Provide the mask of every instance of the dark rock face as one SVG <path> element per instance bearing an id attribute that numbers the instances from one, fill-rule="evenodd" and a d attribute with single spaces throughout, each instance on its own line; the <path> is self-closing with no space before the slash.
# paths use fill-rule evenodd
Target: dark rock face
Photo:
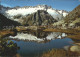
<path id="1" fill-rule="evenodd" d="M 5 17 L 4 15 L 0 14 L 0 29 L 3 29 L 5 25 L 6 26 L 15 26 L 13 27 L 20 25 L 21 25 L 21 24 L 15 21 L 13 21 Z"/>
<path id="2" fill-rule="evenodd" d="M 34 25 L 38 26 L 43 25 L 49 25 L 57 21 L 50 15 L 45 11 L 43 10 L 38 10 L 37 12 L 27 16 L 24 18 L 22 18 L 23 22 L 22 23 L 23 25 L 27 25 L 31 26 Z"/>

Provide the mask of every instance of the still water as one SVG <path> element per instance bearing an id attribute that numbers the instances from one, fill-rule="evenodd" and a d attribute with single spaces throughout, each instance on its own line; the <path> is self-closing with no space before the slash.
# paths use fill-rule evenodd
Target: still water
<path id="1" fill-rule="evenodd" d="M 19 55 L 20 54 L 21 56 L 24 56 L 24 57 L 35 57 L 38 56 L 44 52 L 53 49 L 53 48 L 59 48 L 60 49 L 60 48 L 63 48 L 64 49 L 65 46 L 70 46 L 73 45 L 72 43 L 74 42 L 69 38 L 66 37 L 62 39 L 60 38 L 61 35 L 62 37 L 65 36 L 66 34 L 63 33 L 59 33 L 59 32 L 52 32 L 52 33 L 49 33 L 44 38 L 45 38 L 50 41 L 49 41 L 44 42 L 43 36 L 39 38 L 37 36 L 29 34 L 26 33 L 25 35 L 24 33 L 19 33 L 15 37 L 10 36 L 11 39 L 14 39 L 12 41 L 18 44 L 17 44 L 20 47 L 20 50 L 17 51 Z M 17 40 L 14 40 L 15 38 L 17 38 Z M 29 40 L 29 41 L 25 41 L 25 40 Z M 34 39 L 34 38 L 36 38 Z M 34 40 L 32 41 L 32 40 Z M 44 33 L 45 34 L 45 33 Z M 64 34 L 64 35 L 63 35 Z M 34 37 L 33 36 L 34 36 Z M 18 40 L 19 40 L 19 41 Z M 38 41 L 38 42 L 37 42 Z"/>

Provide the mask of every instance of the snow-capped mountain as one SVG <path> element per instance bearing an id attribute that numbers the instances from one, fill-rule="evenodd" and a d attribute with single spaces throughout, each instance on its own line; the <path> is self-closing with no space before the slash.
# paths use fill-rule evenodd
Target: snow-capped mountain
<path id="1" fill-rule="evenodd" d="M 0 13 L 6 13 L 4 12 L 10 9 L 13 9 L 9 7 L 5 7 L 1 5 L 0 6 Z"/>
<path id="2" fill-rule="evenodd" d="M 59 20 L 66 16 L 67 14 L 68 16 L 68 12 L 63 10 L 58 10 L 54 9 L 50 6 L 44 5 L 39 5 L 35 6 L 31 6 L 17 7 L 5 9 L 3 8 L 0 12 L 6 15 L 7 13 L 7 17 L 11 19 L 13 19 L 13 16 L 19 15 L 19 14 L 23 16 L 28 16 L 26 15 L 31 14 L 37 12 L 39 10 L 44 10 L 48 12 L 54 19 Z M 16 19 L 15 20 L 16 22 Z"/>

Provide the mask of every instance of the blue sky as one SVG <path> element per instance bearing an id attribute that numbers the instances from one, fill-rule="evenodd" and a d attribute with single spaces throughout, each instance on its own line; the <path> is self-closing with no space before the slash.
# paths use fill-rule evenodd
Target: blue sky
<path id="1" fill-rule="evenodd" d="M 44 4 L 51 6 L 56 9 L 63 10 L 71 11 L 72 10 L 79 5 L 80 5 L 80 0 L 1 0 L 1 4 L 5 6 L 13 7 L 18 6 L 33 6 L 41 4 L 41 5 Z"/>

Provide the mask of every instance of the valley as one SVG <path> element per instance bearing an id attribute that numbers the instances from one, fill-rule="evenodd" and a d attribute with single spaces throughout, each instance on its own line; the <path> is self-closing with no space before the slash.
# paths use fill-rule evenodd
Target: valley
<path id="1" fill-rule="evenodd" d="M 63 10 L 59 10 L 55 9 L 50 6 L 44 5 L 31 6 L 17 7 L 9 8 L 11 7 L 5 7 L 1 5 L 0 8 L 1 6 L 0 13 L 0 50 L 1 48 L 0 56 L 17 56 L 21 57 L 22 56 L 33 57 L 31 56 L 36 57 L 47 57 L 54 56 L 52 57 L 60 56 L 58 57 L 65 56 L 69 57 L 73 56 L 72 57 L 76 56 L 79 57 L 80 55 L 80 19 L 79 21 L 80 17 L 80 5 L 78 6 L 70 12 Z M 11 52 L 13 49 L 14 51 L 15 52 Z M 7 47 L 8 49 L 8 50 L 6 49 Z M 8 55 L 7 53 L 8 51 Z M 9 53 L 10 51 L 11 53 Z M 60 53 L 61 52 L 63 53 Z M 30 55 L 31 54 L 33 55 Z"/>

